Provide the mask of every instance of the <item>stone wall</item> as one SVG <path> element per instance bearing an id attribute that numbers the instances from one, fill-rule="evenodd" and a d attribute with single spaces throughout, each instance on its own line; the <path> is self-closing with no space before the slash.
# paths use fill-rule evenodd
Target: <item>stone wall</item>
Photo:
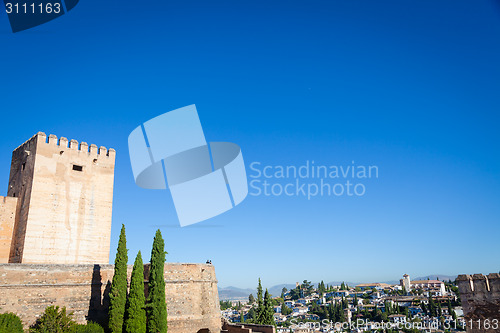
<path id="1" fill-rule="evenodd" d="M 18 208 L 12 241 L 9 262 L 22 262 L 23 252 L 27 227 L 28 214 L 30 205 L 36 151 L 38 139 L 38 134 L 31 138 L 13 151 L 10 171 L 8 191 L 8 196 L 18 198 Z"/>
<path id="2" fill-rule="evenodd" d="M 13 235 L 14 228 L 16 216 L 16 212 L 18 200 L 17 198 L 7 197 L 0 197 L 0 263 L 8 263 L 10 254 L 11 246 L 11 242 Z"/>
<path id="3" fill-rule="evenodd" d="M 57 265 L 35 264 L 0 264 L 0 312 L 13 312 L 19 314 L 25 325 L 31 325 L 43 312 L 46 307 L 52 305 L 66 306 L 68 310 L 73 311 L 76 321 L 81 322 L 92 320 L 105 325 L 107 309 L 109 305 L 109 291 L 114 269 L 114 265 Z M 220 332 L 221 321 L 216 277 L 214 266 L 205 264 L 184 264 L 166 263 L 165 268 L 166 295 L 169 333 Z M 145 276 L 148 277 L 149 265 L 145 265 Z M 129 278 L 133 267 L 129 265 Z"/>
<path id="4" fill-rule="evenodd" d="M 458 285 L 467 326 L 467 332 L 471 333 L 500 332 L 500 275 L 497 273 L 493 273 L 486 276 L 481 274 L 467 275 L 459 275 L 457 279 Z"/>
<path id="5" fill-rule="evenodd" d="M 247 324 L 244 323 L 242 324 L 237 323 L 231 324 L 227 322 L 223 322 L 222 331 L 224 333 L 276 333 L 276 327 L 269 325 Z"/>
<path id="6" fill-rule="evenodd" d="M 84 143 L 48 135 L 41 132 L 13 151 L 8 193 L 9 197 L 19 197 L 20 203 L 19 220 L 15 230 L 14 247 L 10 262 L 21 263 L 79 264 L 96 263 L 108 263 L 111 226 L 115 156 L 115 150 Z"/>

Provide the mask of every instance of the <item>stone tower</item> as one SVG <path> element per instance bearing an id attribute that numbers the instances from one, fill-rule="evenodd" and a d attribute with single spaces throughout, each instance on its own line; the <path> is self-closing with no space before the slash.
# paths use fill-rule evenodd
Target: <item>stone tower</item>
<path id="1" fill-rule="evenodd" d="M 404 274 L 403 277 L 404 278 L 400 280 L 400 284 L 406 291 L 408 294 L 411 290 L 411 283 L 410 276 L 408 274 Z"/>
<path id="2" fill-rule="evenodd" d="M 496 273 L 492 273 L 487 276 L 481 274 L 467 275 L 459 275 L 456 280 L 458 285 L 464 313 L 467 333 L 496 333 L 500 331 L 500 274 Z"/>
<path id="3" fill-rule="evenodd" d="M 114 174 L 115 151 L 83 142 L 79 143 L 75 140 L 68 141 L 64 136 L 58 140 L 53 134 L 47 138 L 44 133 L 40 132 L 13 151 L 8 190 L 10 206 L 14 207 L 12 200 L 17 199 L 14 212 L 0 211 L 0 230 L 12 230 L 8 262 L 17 263 L 83 264 L 88 263 L 109 263 L 109 257 Z M 0 252 L 9 242 L 8 235 L 0 232 Z M 0 262 L 5 261 L 5 254 L 0 253 Z"/>

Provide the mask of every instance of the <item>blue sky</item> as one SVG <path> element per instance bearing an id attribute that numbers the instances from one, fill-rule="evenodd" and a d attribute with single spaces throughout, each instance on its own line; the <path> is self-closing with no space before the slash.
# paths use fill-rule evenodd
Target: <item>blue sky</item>
<path id="1" fill-rule="evenodd" d="M 436 0 L 272 1 L 155 1 L 148 2 L 84 0 L 69 13 L 42 26 L 13 35 L 5 13 L 0 14 L 1 105 L 0 180 L 6 195 L 11 151 L 38 131 L 115 148 L 117 152 L 111 247 L 113 259 L 121 223 L 126 224 L 131 261 L 139 249 L 148 261 L 152 240 L 158 226 L 165 237 L 168 262 L 203 262 L 209 258 L 214 263 L 220 286 L 254 287 L 259 276 L 267 286 L 304 280 L 345 280 L 365 282 L 399 279 L 405 272 L 413 276 L 432 274 L 486 273 L 499 271 L 500 195 L 500 113 L 500 3 L 492 1 Z M 169 192 L 144 190 L 134 184 L 127 148 L 127 135 L 141 123 L 167 111 L 195 103 L 208 141 L 230 141 L 240 145 L 247 168 L 255 160 L 265 165 L 303 165 L 307 160 L 326 165 L 378 165 L 380 178 L 367 181 L 365 196 L 359 197 L 280 197 L 250 196 L 237 208 L 192 227 L 180 228 Z"/>

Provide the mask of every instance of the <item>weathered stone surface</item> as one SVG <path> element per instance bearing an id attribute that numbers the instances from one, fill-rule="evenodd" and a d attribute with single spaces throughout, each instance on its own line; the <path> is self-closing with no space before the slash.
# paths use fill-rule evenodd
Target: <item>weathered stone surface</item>
<path id="1" fill-rule="evenodd" d="M 11 241 L 13 236 L 16 214 L 16 210 L 18 199 L 10 197 L 0 197 L 0 263 L 9 263 L 9 258 L 11 245 Z"/>
<path id="2" fill-rule="evenodd" d="M 73 311 L 76 321 L 81 322 L 92 320 L 104 324 L 109 303 L 108 293 L 113 274 L 114 266 L 109 265 L 0 264 L 0 312 L 10 311 L 19 314 L 25 325 L 30 325 L 41 315 L 46 307 L 52 305 L 66 306 L 68 310 Z M 220 332 L 221 321 L 216 277 L 214 267 L 206 264 L 183 264 L 167 263 L 165 267 L 166 295 L 169 333 L 195 333 L 206 328 L 211 332 Z M 149 265 L 145 265 L 145 275 L 147 279 L 149 269 Z M 129 266 L 129 279 L 133 267 Z"/>
<path id="3" fill-rule="evenodd" d="M 458 285 L 467 326 L 467 333 L 491 333 L 500 331 L 500 275 L 497 273 L 493 273 L 486 276 L 481 274 L 467 275 L 462 275 L 458 276 L 457 281 Z"/>
<path id="4" fill-rule="evenodd" d="M 105 325 L 109 303 L 108 295 L 114 267 L 109 264 L 109 257 L 115 154 L 115 150 L 86 144 L 53 135 L 48 136 L 40 132 L 13 151 L 9 182 L 8 197 L 0 197 L 0 312 L 13 312 L 20 315 L 25 325 L 33 324 L 47 306 L 54 305 L 65 306 L 73 312 L 77 321 L 93 320 Z M 220 332 L 220 313 L 217 287 L 214 266 L 205 264 L 165 264 L 166 296 L 170 333 Z M 146 278 L 150 267 L 145 264 Z M 132 269 L 129 265 L 129 279 Z"/>
<path id="5" fill-rule="evenodd" d="M 8 197 L 17 197 L 20 203 L 11 249 L 10 262 L 19 263 L 55 263 L 60 264 L 109 263 L 109 252 L 111 225 L 114 174 L 115 152 L 112 148 L 108 151 L 105 147 L 89 150 L 86 142 L 79 145 L 76 140 L 69 141 L 65 138 L 57 139 L 56 135 L 50 135 L 47 142 L 46 135 L 41 132 L 13 151 L 9 182 Z"/>

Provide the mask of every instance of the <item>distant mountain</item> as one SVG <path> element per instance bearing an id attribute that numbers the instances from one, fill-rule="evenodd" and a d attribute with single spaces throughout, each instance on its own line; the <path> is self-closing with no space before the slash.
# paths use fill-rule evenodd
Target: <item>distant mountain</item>
<path id="1" fill-rule="evenodd" d="M 447 281 L 449 280 L 454 281 L 457 277 L 457 275 L 451 275 L 433 274 L 435 275 L 430 275 L 422 277 L 412 278 L 410 275 L 411 280 L 426 280 L 430 279 L 431 280 L 435 280 L 437 279 L 441 281 Z"/>
<path id="2" fill-rule="evenodd" d="M 231 300 L 238 300 L 242 301 L 244 300 L 248 300 L 248 296 L 252 293 L 255 297 L 256 295 L 256 290 L 248 288 L 246 289 L 239 288 L 231 286 L 223 288 L 218 287 L 219 295 L 219 299 L 224 301 Z"/>
<path id="3" fill-rule="evenodd" d="M 284 287 L 288 289 L 286 290 L 290 290 L 294 288 L 295 288 L 295 284 L 278 284 L 280 285 L 276 285 L 268 289 L 269 293 L 274 297 L 280 297 L 281 295 L 282 290 Z"/>
<path id="4" fill-rule="evenodd" d="M 359 282 L 341 281 L 335 281 L 326 283 L 324 284 L 326 285 L 341 286 L 342 283 L 344 283 L 349 286 L 351 287 L 355 287 L 356 285 L 360 284 Z"/>
<path id="5" fill-rule="evenodd" d="M 256 298 L 256 289 L 247 288 L 245 289 L 232 286 L 223 288 L 219 288 L 219 300 L 248 300 L 248 295 L 253 294 Z M 425 280 L 429 279 L 433 280 L 438 279 L 441 281 L 455 280 L 457 276 L 455 275 L 432 274 L 427 276 L 421 277 L 411 278 L 411 280 Z M 274 297 L 279 297 L 284 286 L 289 290 L 295 288 L 295 284 L 279 284 L 268 288 L 269 293 Z M 324 283 L 328 285 L 340 286 L 343 282 L 349 286 L 354 287 L 359 284 L 359 282 L 341 281 L 333 281 L 333 282 Z M 390 281 L 371 281 L 374 282 L 379 282 L 386 283 L 392 285 L 399 285 L 399 280 L 394 280 Z M 319 283 L 311 283 L 316 287 Z"/>

